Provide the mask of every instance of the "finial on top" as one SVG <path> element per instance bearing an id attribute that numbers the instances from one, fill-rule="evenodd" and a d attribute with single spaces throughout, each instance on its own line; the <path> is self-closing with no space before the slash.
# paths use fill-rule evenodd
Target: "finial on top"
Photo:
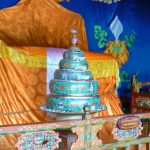
<path id="1" fill-rule="evenodd" d="M 78 28 L 74 27 L 71 29 L 72 37 L 71 41 L 73 46 L 77 46 L 76 45 L 78 41 L 77 34 L 77 29 Z"/>

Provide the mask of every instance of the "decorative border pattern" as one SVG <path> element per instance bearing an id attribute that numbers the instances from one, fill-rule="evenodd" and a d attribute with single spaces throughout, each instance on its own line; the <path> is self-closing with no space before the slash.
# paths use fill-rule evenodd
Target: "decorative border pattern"
<path id="1" fill-rule="evenodd" d="M 38 150 L 36 149 L 45 150 L 54 150 L 59 147 L 58 143 L 62 141 L 61 140 L 59 137 L 59 134 L 51 130 L 52 131 L 44 132 L 40 132 L 28 133 L 24 134 L 19 137 L 18 141 L 15 146 L 16 147 L 20 150 Z"/>
<path id="2" fill-rule="evenodd" d="M 148 108 L 150 108 L 150 97 L 145 97 L 141 98 L 137 98 L 136 101 L 137 105 L 141 107 Z"/>
<path id="3" fill-rule="evenodd" d="M 114 126 L 114 128 L 112 132 L 113 135 L 115 140 L 120 141 L 131 140 L 136 139 L 140 134 L 141 136 L 141 132 L 143 129 L 142 124 L 143 123 L 139 120 L 140 121 L 138 125 L 137 123 L 138 126 L 134 127 L 133 125 L 134 128 L 125 129 L 121 129 L 118 127 L 118 123 L 117 122 Z M 117 121 L 118 122 L 122 123 L 121 122 L 121 118 L 124 122 L 125 121 L 130 121 L 126 123 L 129 123 L 129 125 L 126 125 L 129 127 L 130 124 L 130 128 L 132 126 L 133 122 L 129 122 L 131 121 L 129 119 L 139 117 L 140 120 L 141 117 L 139 116 L 133 115 L 135 116 L 129 116 L 128 119 L 126 118 L 128 117 L 119 117 Z M 126 119 L 127 120 L 124 120 L 122 119 Z M 121 126 L 123 125 L 121 124 L 120 124 Z"/>
<path id="4" fill-rule="evenodd" d="M 90 124 L 94 125 L 110 123 L 110 124 L 114 123 L 115 124 L 118 119 L 125 116 L 131 116 L 129 115 L 122 115 L 118 116 L 112 116 L 99 118 L 95 118 L 88 120 L 83 120 L 67 121 L 62 122 L 48 123 L 31 124 L 22 125 L 6 126 L 2 126 L 1 129 L 0 134 L 1 136 L 7 134 L 17 133 L 30 132 L 38 132 L 40 129 L 40 131 L 51 130 L 61 128 L 61 129 L 66 128 L 70 129 L 71 128 L 77 126 L 82 126 Z M 137 116 L 143 119 L 146 118 L 150 118 L 150 113 L 145 113 L 141 114 L 137 114 L 134 116 Z"/>

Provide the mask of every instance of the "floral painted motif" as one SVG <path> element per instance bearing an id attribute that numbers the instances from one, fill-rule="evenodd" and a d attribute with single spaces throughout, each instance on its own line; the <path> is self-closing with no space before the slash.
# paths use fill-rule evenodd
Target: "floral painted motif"
<path id="1" fill-rule="evenodd" d="M 80 90 L 85 90 L 87 88 L 84 86 L 80 88 L 82 89 Z"/>
<path id="2" fill-rule="evenodd" d="M 92 105 L 95 106 L 96 106 L 96 102 L 93 102 Z"/>
<path id="3" fill-rule="evenodd" d="M 120 141 L 129 140 L 137 138 L 140 134 L 141 136 L 141 132 L 143 128 L 142 126 L 142 122 L 140 121 L 138 126 L 134 128 L 131 128 L 130 130 L 130 128 L 127 130 L 128 129 L 124 130 L 119 128 L 117 123 L 115 126 L 114 124 L 114 128 L 112 132 L 113 135 L 115 140 Z M 128 123 L 130 124 L 131 120 L 129 119 L 130 120 L 126 120 L 126 122 L 129 121 Z M 120 119 L 124 119 L 123 118 L 119 118 L 117 119 L 119 123 Z"/>
<path id="4" fill-rule="evenodd" d="M 94 87 L 92 83 L 90 85 L 90 92 L 93 92 L 94 91 Z"/>
<path id="5" fill-rule="evenodd" d="M 62 141 L 61 140 L 59 137 L 58 133 L 57 133 L 53 131 L 49 131 L 47 132 L 43 132 L 27 133 L 22 135 L 19 139 L 16 145 L 16 147 L 20 150 L 39 150 L 37 149 L 44 150 L 54 150 L 59 147 L 58 143 Z"/>
<path id="6" fill-rule="evenodd" d="M 65 87 L 63 84 L 60 88 L 60 89 L 64 89 Z"/>
<path id="7" fill-rule="evenodd" d="M 100 48 L 104 48 L 107 43 L 108 43 L 107 36 L 108 35 L 106 31 L 101 29 L 103 28 L 102 27 L 98 25 L 95 25 L 94 28 L 94 36 L 96 40 L 100 40 L 98 42 L 98 47 Z"/>
<path id="8" fill-rule="evenodd" d="M 110 30 L 111 30 L 113 35 L 115 36 L 115 40 L 113 41 L 109 41 L 108 36 L 108 35 L 107 31 L 103 30 L 101 26 L 99 25 L 95 25 L 94 28 L 94 36 L 97 41 L 98 39 L 98 46 L 100 49 L 105 48 L 104 54 L 105 53 L 110 54 L 114 56 L 117 60 L 118 64 L 120 67 L 128 61 L 129 55 L 129 54 L 127 46 L 130 48 L 132 47 L 136 38 L 136 35 L 133 33 L 132 33 L 129 35 L 125 35 L 123 39 L 119 41 L 119 37 L 120 35 L 123 31 L 123 26 L 119 19 L 118 20 L 118 16 L 117 15 L 110 25 Z"/>
<path id="9" fill-rule="evenodd" d="M 63 79 L 67 79 L 68 74 L 64 72 L 63 74 L 62 72 L 62 77 Z"/>
<path id="10" fill-rule="evenodd" d="M 50 102 L 50 106 L 53 106 L 53 104 L 54 103 Z"/>
<path id="11" fill-rule="evenodd" d="M 140 98 L 136 100 L 136 101 L 138 105 L 138 106 L 148 108 L 150 108 L 150 98 L 148 97 L 144 99 Z"/>
<path id="12" fill-rule="evenodd" d="M 74 108 L 75 107 L 75 103 L 71 103 L 71 107 Z"/>

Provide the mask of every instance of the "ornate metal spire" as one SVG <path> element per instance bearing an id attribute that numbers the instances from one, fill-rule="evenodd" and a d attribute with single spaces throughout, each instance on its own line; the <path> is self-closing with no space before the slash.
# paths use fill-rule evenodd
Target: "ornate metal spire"
<path id="1" fill-rule="evenodd" d="M 77 46 L 78 41 L 77 34 L 77 28 L 75 27 L 74 26 L 71 30 L 72 35 L 72 39 L 71 40 L 72 46 Z"/>

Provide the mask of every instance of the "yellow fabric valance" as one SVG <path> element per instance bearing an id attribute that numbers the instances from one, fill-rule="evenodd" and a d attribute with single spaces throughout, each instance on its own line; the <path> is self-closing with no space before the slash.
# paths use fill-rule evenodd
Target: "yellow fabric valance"
<path id="1" fill-rule="evenodd" d="M 4 42 L 1 41 L 0 44 L 0 58 L 5 58 L 17 64 L 19 64 L 26 67 L 40 67 L 44 68 L 47 66 L 46 61 L 46 48 L 37 48 L 33 47 L 15 48 L 7 46 Z M 119 69 L 117 63 L 113 58 L 108 55 L 89 52 L 85 52 L 86 59 L 88 63 L 89 69 L 92 73 L 94 78 L 109 77 L 113 77 L 111 76 L 118 78 L 118 73 Z"/>

